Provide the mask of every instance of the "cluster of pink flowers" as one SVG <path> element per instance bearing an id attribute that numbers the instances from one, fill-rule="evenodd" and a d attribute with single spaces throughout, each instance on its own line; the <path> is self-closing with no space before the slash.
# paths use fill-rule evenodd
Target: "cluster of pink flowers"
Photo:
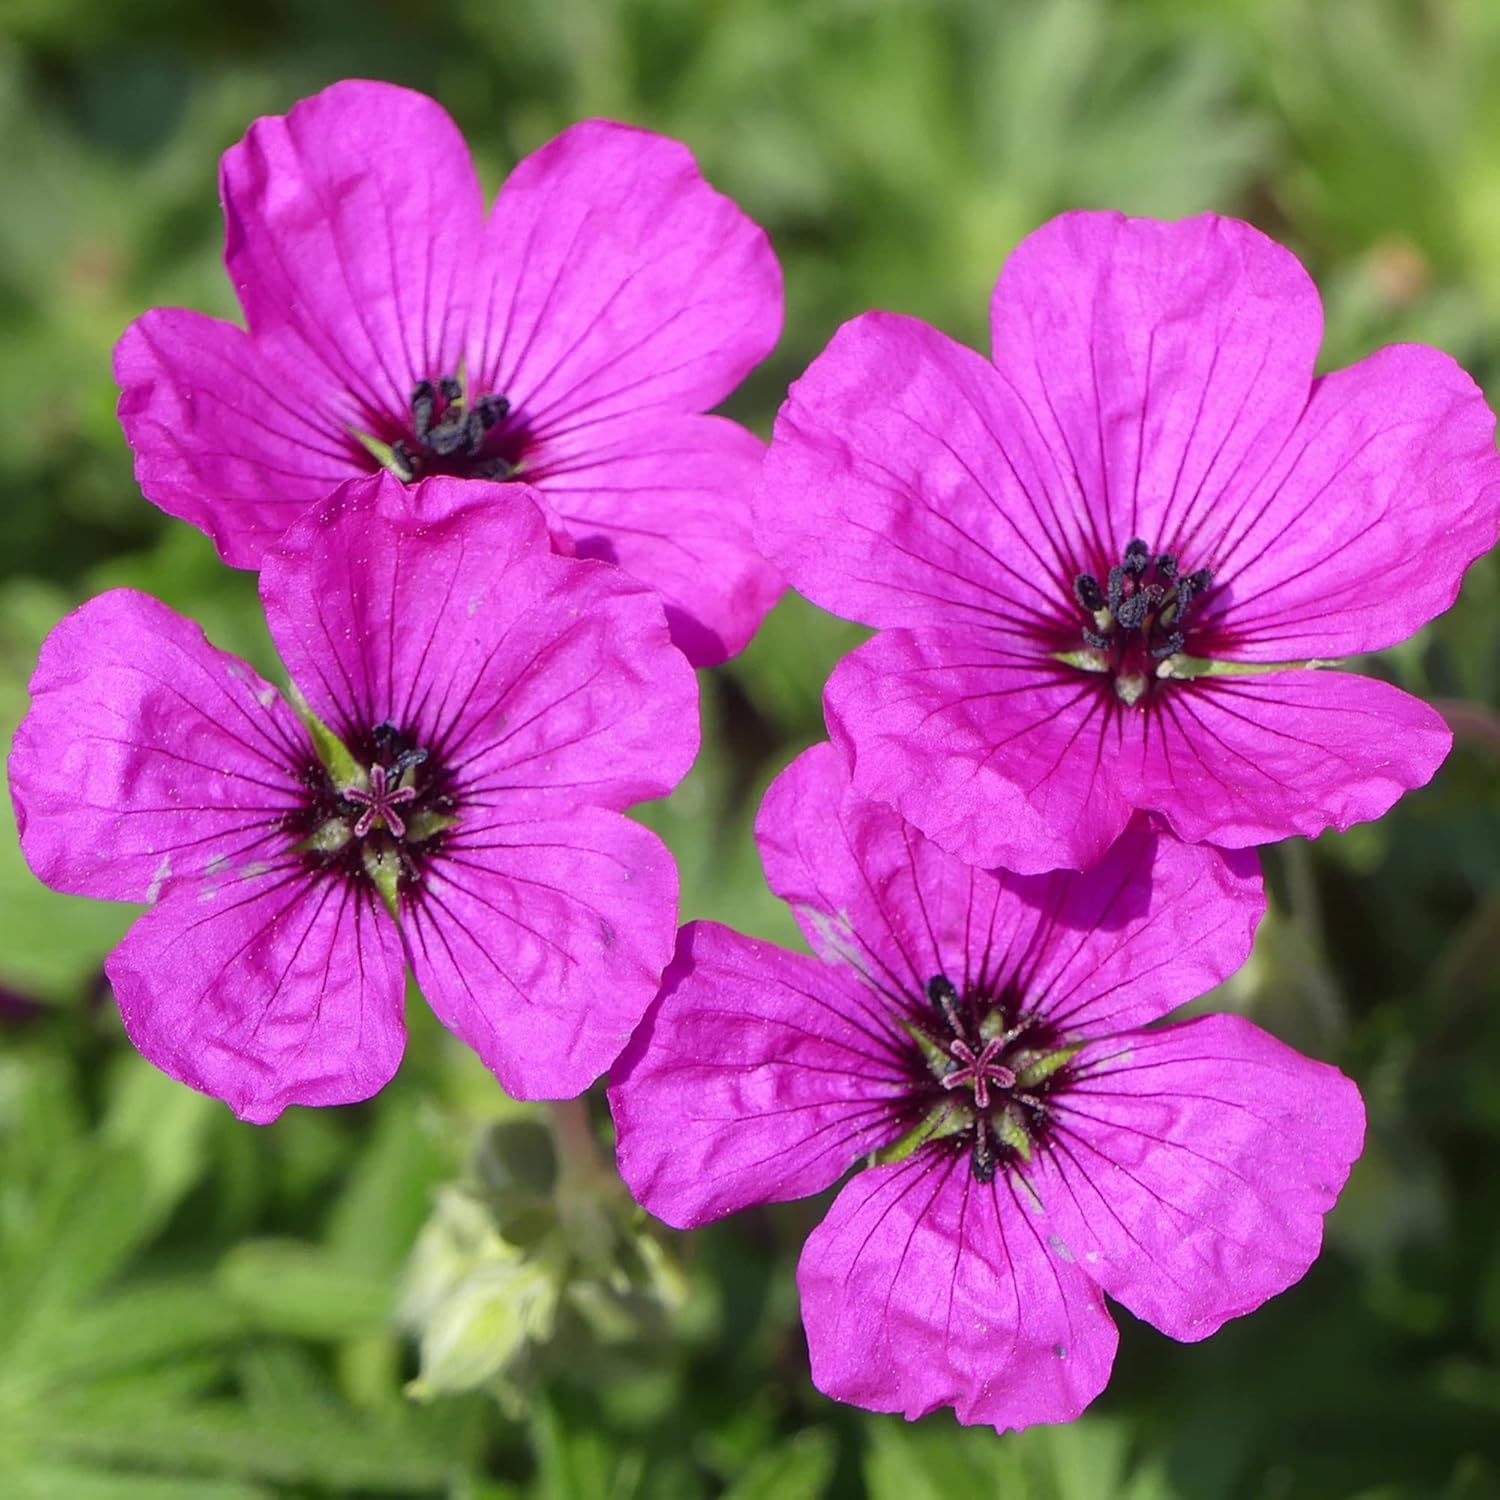
<path id="1" fill-rule="evenodd" d="M 1394 644 L 1442 611 L 1500 530 L 1495 423 L 1473 381 L 1437 350 L 1400 346 L 1317 378 L 1318 296 L 1296 259 L 1247 225 L 1209 215 L 1175 225 L 1075 212 L 1037 230 L 1008 260 L 992 299 L 993 361 L 913 319 L 871 312 L 844 326 L 789 393 L 769 447 L 710 409 L 773 347 L 781 322 L 781 275 L 765 235 L 670 140 L 604 121 L 576 125 L 518 165 L 488 213 L 463 141 L 436 103 L 400 88 L 351 81 L 256 124 L 222 163 L 228 263 L 246 327 L 171 308 L 146 313 L 119 342 L 120 415 L 146 498 L 209 534 L 228 565 L 255 569 L 287 697 L 155 599 L 123 589 L 85 603 L 46 641 L 8 767 L 25 857 L 60 890 L 149 905 L 105 965 L 131 1041 L 159 1067 L 252 1120 L 375 1094 L 400 1063 L 405 976 L 516 1097 L 571 1098 L 608 1071 L 621 1174 L 642 1205 L 677 1227 L 842 1185 L 798 1270 L 814 1382 L 835 1398 L 914 1417 L 940 1406 L 1001 1429 L 1075 1417 L 1106 1384 L 1117 1339 L 1105 1293 L 1176 1339 L 1199 1339 L 1300 1279 L 1319 1252 L 1323 1222 L 1363 1144 L 1364 1111 L 1353 1083 L 1233 1015 L 1156 1024 L 1239 969 L 1265 906 L 1255 845 L 1377 817 L 1437 771 L 1451 740 L 1431 707 L 1334 661 Z M 790 904 L 816 957 L 784 950 L 708 922 L 677 928 L 672 856 L 624 810 L 673 789 L 698 751 L 694 667 L 724 662 L 747 643 L 784 584 L 877 632 L 827 682 L 828 735 L 776 778 L 755 828 L 770 886 Z"/>

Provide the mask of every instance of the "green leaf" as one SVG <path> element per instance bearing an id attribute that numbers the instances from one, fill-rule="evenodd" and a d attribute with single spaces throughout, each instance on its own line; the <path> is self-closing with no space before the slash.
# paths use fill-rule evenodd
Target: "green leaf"
<path id="1" fill-rule="evenodd" d="M 832 1476 L 837 1448 L 832 1435 L 823 1429 L 811 1428 L 757 1458 L 745 1473 L 723 1493 L 722 1500 L 817 1500 L 824 1494 Z"/>
<path id="2" fill-rule="evenodd" d="M 220 1264 L 219 1279 L 225 1293 L 250 1314 L 261 1328 L 311 1339 L 345 1339 L 382 1331 L 390 1326 L 393 1309 L 392 1281 L 385 1275 L 361 1274 L 321 1247 L 296 1241 L 264 1239 L 245 1242 L 235 1247 Z"/>

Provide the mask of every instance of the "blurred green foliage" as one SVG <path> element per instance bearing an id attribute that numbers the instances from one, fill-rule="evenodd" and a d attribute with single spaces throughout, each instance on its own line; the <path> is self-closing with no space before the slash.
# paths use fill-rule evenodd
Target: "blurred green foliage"
<path id="1" fill-rule="evenodd" d="M 1372 668 L 1448 706 L 1461 740 L 1445 771 L 1380 824 L 1267 855 L 1276 907 L 1249 966 L 1216 997 L 1359 1077 L 1371 1107 L 1371 1140 L 1308 1282 L 1202 1346 L 1180 1347 L 1130 1323 L 1110 1390 L 1079 1424 L 1001 1439 L 936 1416 L 913 1426 L 832 1406 L 809 1387 L 790 1273 L 817 1203 L 761 1212 L 672 1243 L 681 1283 L 618 1198 L 592 1301 L 533 1300 L 527 1326 L 497 1325 L 495 1348 L 444 1345 L 435 1309 L 484 1289 L 564 1222 L 499 1213 L 503 1244 L 463 1216 L 476 1204 L 529 1202 L 496 1165 L 496 1133 L 531 1121 L 413 1001 L 411 1054 L 397 1082 L 371 1105 L 252 1128 L 153 1072 L 123 1044 L 99 967 L 131 913 L 42 891 L 22 867 L 9 824 L 0 833 L 0 1488 L 5 1500 L 252 1500 L 330 1496 L 662 1500 L 971 1500 L 1480 1500 L 1500 1488 L 1500 560 L 1478 563 L 1451 614 Z M 119 583 L 154 591 L 274 674 L 250 579 L 221 569 L 204 541 L 140 500 L 114 419 L 109 349 L 129 318 L 161 302 L 235 315 L 220 265 L 215 160 L 248 123 L 343 75 L 384 77 L 435 93 L 460 120 L 493 187 L 514 159 L 578 116 L 613 114 L 687 139 L 711 178 L 768 226 L 788 274 L 787 336 L 728 409 L 765 433 L 781 395 L 842 319 L 872 305 L 911 311 L 982 347 L 991 281 L 1014 240 L 1058 209 L 1091 204 L 1167 216 L 1211 208 L 1248 216 L 1302 254 L 1326 294 L 1329 365 L 1396 338 L 1441 344 L 1500 395 L 1500 10 L 1485 0 L 428 0 L 5 0 L 0 14 L 0 517 L 0 727 L 9 738 L 40 636 L 76 600 Z M 796 941 L 761 880 L 749 825 L 768 777 L 821 731 L 821 681 L 861 633 L 789 596 L 742 659 L 705 679 L 705 754 L 674 799 L 642 813 L 679 853 L 686 911 Z M 442 1392 L 520 1366 L 506 1398 Z M 571 1319 L 569 1338 L 532 1362 L 530 1339 Z M 420 1353 L 397 1329 L 398 1305 L 427 1330 Z"/>

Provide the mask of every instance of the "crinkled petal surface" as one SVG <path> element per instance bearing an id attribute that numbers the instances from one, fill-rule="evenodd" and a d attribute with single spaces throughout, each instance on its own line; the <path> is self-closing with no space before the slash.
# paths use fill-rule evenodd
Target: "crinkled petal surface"
<path id="1" fill-rule="evenodd" d="M 147 595 L 119 589 L 95 598 L 65 618 L 46 639 L 31 685 L 32 706 L 17 731 L 8 769 L 24 854 L 38 877 L 53 888 L 108 899 L 151 902 L 171 879 L 266 858 L 279 819 L 301 806 L 299 774 L 314 757 L 307 734 L 284 700 L 245 663 L 209 645 L 200 628 Z"/>
<path id="2" fill-rule="evenodd" d="M 997 377 L 1017 394 L 1036 423 L 1038 440 L 1075 478 L 1071 505 L 1096 545 L 1073 555 L 1078 569 L 1108 567 L 1133 536 L 1165 550 L 1208 512 L 1237 510 L 1290 437 L 1306 401 L 1323 329 L 1317 290 L 1294 255 L 1245 223 L 1209 214 L 1168 224 L 1111 213 L 1076 212 L 1058 216 L 1026 238 L 1008 258 L 991 299 L 992 337 Z M 1195 569 L 1211 560 L 1183 557 Z"/>
<path id="3" fill-rule="evenodd" d="M 855 785 L 866 796 L 890 803 L 944 848 L 967 862 L 1033 874 L 1061 867 L 1083 869 L 1096 861 L 1125 828 L 1132 809 L 1119 784 L 1107 688 L 1094 674 L 1071 672 L 1056 663 L 1019 653 L 991 634 L 890 629 L 867 641 L 838 664 L 825 687 L 825 711 L 831 737 L 850 760 Z"/>
<path id="4" fill-rule="evenodd" d="M 372 432 L 382 417 L 406 413 L 416 381 L 455 372 L 461 360 L 475 254 L 483 232 L 484 202 L 464 139 L 440 105 L 426 96 L 391 84 L 354 80 L 336 84 L 294 106 L 287 115 L 261 118 L 223 159 L 220 185 L 226 213 L 226 264 L 255 339 L 277 363 L 302 360 L 326 382 L 325 400 L 341 419 Z"/>
<path id="5" fill-rule="evenodd" d="M 503 796 L 515 817 L 553 815 L 572 805 L 624 806 L 670 791 L 691 764 L 698 746 L 697 686 L 690 666 L 670 643 L 660 601 L 642 585 L 603 564 L 554 556 L 542 513 L 522 486 L 436 478 L 408 488 L 384 474 L 349 483 L 306 516 L 267 560 L 260 583 L 271 631 L 289 671 L 318 715 L 339 732 L 390 721 L 443 762 L 471 803 Z"/>
<path id="6" fill-rule="evenodd" d="M 475 1049 L 509 1094 L 522 1098 L 572 1098 L 600 1076 L 618 1056 L 654 996 L 672 951 L 676 923 L 677 875 L 670 853 L 654 834 L 614 812 L 576 808 L 564 819 L 519 820 L 490 814 L 463 811 L 415 896 L 403 906 L 403 928 L 414 973 L 432 1009 L 449 1029 Z"/>
<path id="7" fill-rule="evenodd" d="M 1161 812 L 1181 838 L 1235 848 L 1259 845 L 1294 834 L 1314 836 L 1330 826 L 1341 829 L 1382 816 L 1405 791 L 1427 784 L 1446 757 L 1453 739 L 1442 717 L 1428 704 L 1376 679 L 1335 671 L 1287 671 L 1258 676 L 1204 678 L 1167 695 L 1149 727 L 1138 718 L 1129 721 L 1138 743 L 1138 753 L 1120 756 L 1128 796 Z"/>
<path id="8" fill-rule="evenodd" d="M 1256 857 L 1189 845 L 1160 832 L 1141 814 L 1090 870 L 1033 876 L 975 869 L 938 848 L 890 808 L 858 795 L 835 748 L 824 743 L 803 753 L 770 785 L 755 825 L 770 886 L 791 905 L 811 944 L 826 957 L 859 967 L 892 998 L 923 995 L 930 977 L 941 972 L 963 988 L 978 980 L 1013 984 L 1031 1007 L 1071 1034 L 1089 1034 L 1155 1020 L 1235 973 L 1247 956 L 1265 903 Z"/>
<path id="9" fill-rule="evenodd" d="M 525 474 L 560 514 L 575 540 L 578 555 L 615 563 L 660 591 L 675 641 L 695 666 L 716 665 L 743 649 L 782 590 L 780 576 L 760 554 L 751 535 L 749 497 L 760 468 L 764 445 L 743 427 L 718 417 L 657 415 L 644 425 L 632 415 L 592 423 L 554 438 L 527 457 Z"/>
<path id="10" fill-rule="evenodd" d="M 705 181 L 685 145 L 615 122 L 591 120 L 572 126 L 520 163 L 506 181 L 488 221 L 482 274 L 476 292 L 471 366 L 483 388 L 508 393 L 531 441 L 543 442 L 588 420 L 647 410 L 700 411 L 716 404 L 770 351 L 779 333 L 782 313 L 781 271 L 764 232 Z"/>
<path id="11" fill-rule="evenodd" d="M 114 369 L 121 391 L 118 414 L 135 458 L 135 476 L 147 499 L 210 535 L 225 561 L 237 567 L 257 567 L 265 551 L 316 497 L 369 468 L 369 461 L 346 430 L 326 375 L 305 357 L 278 356 L 235 326 L 195 312 L 171 308 L 151 310 L 129 326 L 115 350 Z"/>
<path id="12" fill-rule="evenodd" d="M 1286 661 L 1345 656 L 1383 648 L 1405 639 L 1453 603 L 1467 565 L 1494 546 L 1500 530 L 1500 467 L 1495 454 L 1495 419 L 1477 385 L 1450 357 L 1434 349 L 1411 345 L 1386 347 L 1353 366 L 1318 379 L 1301 420 L 1254 491 L 1232 507 L 1224 501 L 1183 523 L 1178 544 L 1183 555 L 1211 565 L 1226 585 L 1208 597 L 1200 628 L 1203 653 L 1245 660 Z"/>
<path id="13" fill-rule="evenodd" d="M 1030 415 L 982 357 L 913 318 L 872 312 L 847 323 L 793 387 L 778 417 L 756 500 L 756 529 L 763 549 L 798 590 L 836 614 L 881 627 L 968 627 L 998 632 L 997 643 L 1033 634 L 1040 621 L 1060 630 L 1071 625 L 1072 555 L 1086 540 L 1067 466 L 1043 441 Z"/>
<path id="14" fill-rule="evenodd" d="M 141 1053 L 173 1078 L 226 1101 L 240 1117 L 260 1124 L 272 1121 L 290 1104 L 333 1105 L 368 1099 L 388 1082 L 399 1064 L 406 1038 L 402 1021 L 403 961 L 397 930 L 369 889 L 353 888 L 336 879 L 313 881 L 299 858 L 284 856 L 274 864 L 172 881 L 156 906 L 139 919 L 105 963 L 127 1033 Z"/>
<path id="15" fill-rule="evenodd" d="M 824 1222 L 808 1238 L 799 1263 L 798 1279 L 814 1383 L 827 1395 L 868 1409 L 903 1413 L 911 1420 L 942 1406 L 953 1406 L 961 1422 L 991 1424 L 1002 1430 L 1073 1419 L 1104 1389 L 1118 1339 L 1100 1292 L 1079 1266 L 1062 1260 L 1047 1246 L 1045 1226 L 1024 1196 L 1001 1178 L 986 1186 L 974 1181 L 963 1158 L 921 1156 L 897 1165 L 872 1168 L 845 1184 Z"/>
<path id="16" fill-rule="evenodd" d="M 1323 1222 L 1364 1143 L 1364 1112 L 1357 1088 L 1336 1069 L 1304 1057 L 1239 1017 L 1216 1015 L 1150 1032 L 1129 1033 L 1094 1043 L 1077 1058 L 1079 1076 L 1058 1108 L 1055 1138 L 1034 1180 L 1060 1255 L 1078 1265 L 1133 1312 L 1179 1340 L 1199 1340 L 1299 1280 L 1320 1252 Z"/>
<path id="17" fill-rule="evenodd" d="M 786 1200 L 820 1191 L 837 1180 L 858 1156 L 885 1143 L 891 1135 L 889 1103 L 902 1087 L 897 1035 L 888 1012 L 852 972 L 742 936 L 716 923 L 685 925 L 658 1000 L 610 1076 L 620 1170 L 635 1197 L 658 1217 L 678 1227 L 693 1227 L 752 1204 Z"/>

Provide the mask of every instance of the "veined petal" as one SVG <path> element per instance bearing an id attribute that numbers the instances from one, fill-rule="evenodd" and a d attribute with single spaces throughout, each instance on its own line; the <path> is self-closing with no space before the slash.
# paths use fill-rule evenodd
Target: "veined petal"
<path id="1" fill-rule="evenodd" d="M 963 993 L 976 984 L 1014 990 L 1027 1011 L 1042 1014 L 1066 1036 L 1084 1036 L 1157 1019 L 1225 979 L 1244 963 L 1266 902 L 1255 855 L 1185 845 L 1139 814 L 1103 856 L 1086 871 L 1027 876 L 975 869 L 939 849 L 889 807 L 856 794 L 838 752 L 824 744 L 804 752 L 770 785 L 755 827 L 771 887 L 791 904 L 810 943 L 826 957 L 863 966 L 878 983 L 921 999 L 931 978 L 942 973 Z"/>
<path id="2" fill-rule="evenodd" d="M 824 690 L 830 736 L 849 758 L 854 786 L 866 795 L 891 804 L 933 840 L 967 863 L 1031 873 L 1090 866 L 1124 830 L 1132 809 L 1120 792 L 1114 764 L 1116 729 L 1102 680 L 1013 652 L 992 637 L 949 631 L 885 630 L 840 662 Z"/>
<path id="3" fill-rule="evenodd" d="M 677 873 L 670 852 L 653 833 L 615 813 L 585 807 L 561 819 L 509 820 L 499 816 L 465 815 L 429 863 L 420 890 L 403 905 L 403 928 L 412 967 L 426 999 L 443 1024 L 475 1050 L 512 1097 L 564 1099 L 579 1094 L 615 1061 L 653 998 L 671 954 L 676 927 Z"/>
<path id="4" fill-rule="evenodd" d="M 1322 330 L 1321 306 L 1311 279 L 1292 254 L 1247 224 L 1207 214 L 1173 223 L 1131 218 L 1115 213 L 1073 212 L 1055 218 L 1025 239 L 1006 262 L 990 307 L 995 365 L 1037 422 L 1037 442 L 1077 475 L 1078 496 L 1101 540 L 1100 551 L 1077 564 L 1102 575 L 1130 539 L 1141 536 L 1152 549 L 1178 552 L 1190 568 L 1214 565 L 1186 545 L 1210 517 L 1235 512 L 1274 463 L 1306 404 Z"/>
<path id="5" fill-rule="evenodd" d="M 1082 557 L 1094 551 L 1094 529 L 1079 503 L 1075 478 L 1047 444 L 1034 417 L 984 358 L 913 318 L 870 312 L 846 324 L 796 383 L 778 417 L 755 502 L 760 545 L 798 590 L 836 614 L 878 627 L 971 627 L 1019 638 L 1077 633 L 1071 587 Z"/>
<path id="6" fill-rule="evenodd" d="M 1494 546 L 1500 531 L 1500 461 L 1495 452 L 1495 420 L 1478 386 L 1450 357 L 1434 349 L 1406 344 L 1382 349 L 1356 365 L 1319 378 L 1300 421 L 1260 484 L 1237 505 L 1204 513 L 1181 543 L 1184 556 L 1215 568 L 1220 585 L 1208 595 L 1194 637 L 1203 653 L 1264 662 L 1351 655 L 1398 643 L 1452 604 L 1467 565 Z"/>
<path id="7" fill-rule="evenodd" d="M 167 881 L 277 857 L 287 846 L 280 821 L 303 806 L 301 774 L 315 759 L 310 739 L 288 706 L 247 664 L 209 645 L 200 627 L 145 594 L 118 589 L 95 598 L 62 620 L 45 641 L 31 685 L 32 706 L 16 733 L 8 770 L 24 855 L 37 876 L 55 889 L 115 900 L 154 901 Z"/>
<path id="8" fill-rule="evenodd" d="M 379 907 L 372 889 L 314 877 L 296 856 L 286 857 L 257 871 L 175 880 L 155 907 L 139 919 L 105 963 L 129 1038 L 144 1056 L 172 1077 L 225 1101 L 243 1119 L 267 1124 L 291 1104 L 326 1105 L 355 1102 L 376 1094 L 394 1074 L 404 1049 L 402 953 L 394 925 Z"/>
<path id="9" fill-rule="evenodd" d="M 186 309 L 154 309 L 130 325 L 115 349 L 114 372 L 121 389 L 119 417 L 135 457 L 135 477 L 149 500 L 210 535 L 224 560 L 236 567 L 258 567 L 266 548 L 319 496 L 343 481 L 368 470 L 370 464 L 342 424 L 326 383 L 305 359 L 277 359 L 236 326 Z"/>
<path id="10" fill-rule="evenodd" d="M 799 1262 L 798 1279 L 814 1383 L 827 1395 L 875 1411 L 903 1412 L 909 1420 L 950 1405 L 963 1423 L 988 1423 L 1002 1431 L 1075 1418 L 1104 1389 L 1118 1338 L 1099 1291 L 1078 1266 L 1057 1257 L 1046 1243 L 1046 1224 L 1004 1177 L 987 1186 L 974 1181 L 962 1157 L 921 1153 L 905 1162 L 860 1173 L 843 1188 L 823 1223 L 809 1237 Z"/>
<path id="11" fill-rule="evenodd" d="M 1382 681 L 1342 672 L 1297 670 L 1256 676 L 1202 678 L 1164 692 L 1149 725 L 1136 728 L 1136 749 L 1120 756 L 1120 775 L 1130 798 L 1161 813 L 1180 838 L 1242 849 L 1297 834 L 1312 837 L 1329 827 L 1341 829 L 1382 816 L 1405 791 L 1427 784 L 1446 757 L 1453 737 L 1439 714 L 1427 704 Z"/>
<path id="12" fill-rule="evenodd" d="M 1363 1145 L 1364 1111 L 1356 1086 L 1334 1068 L 1304 1057 L 1239 1017 L 1217 1015 L 1149 1032 L 1135 1032 L 1094 1043 L 1074 1061 L 1079 1074 L 1056 1109 L 1056 1136 L 1034 1181 L 1060 1250 L 1137 1315 L 1179 1340 L 1199 1340 L 1299 1280 L 1320 1252 L 1323 1222 Z"/>
<path id="13" fill-rule="evenodd" d="M 223 159 L 220 185 L 226 213 L 226 266 L 244 308 L 251 334 L 279 363 L 301 361 L 327 385 L 327 403 L 339 419 L 371 432 L 383 418 L 405 417 L 416 381 L 456 373 L 461 360 L 475 251 L 483 230 L 483 197 L 463 138 L 439 104 L 423 95 L 386 83 L 352 80 L 335 84 L 278 116 L 261 118 Z"/>
<path id="14" fill-rule="evenodd" d="M 674 640 L 695 666 L 717 665 L 743 649 L 782 590 L 781 578 L 755 547 L 751 532 L 749 497 L 760 468 L 763 444 L 743 427 L 718 417 L 659 415 L 644 424 L 633 416 L 587 422 L 558 434 L 527 455 L 524 474 L 559 512 L 575 539 L 578 555 L 615 563 L 660 591 Z"/>
<path id="15" fill-rule="evenodd" d="M 443 764 L 469 802 L 485 802 L 503 791 L 526 816 L 586 803 L 618 807 L 671 790 L 697 751 L 696 681 L 683 656 L 670 645 L 659 599 L 613 567 L 554 556 L 541 510 L 524 487 L 437 478 L 406 488 L 388 474 L 350 483 L 309 513 L 267 559 L 261 583 L 270 629 L 289 671 L 321 719 L 346 735 L 388 721 Z"/>
<path id="16" fill-rule="evenodd" d="M 705 181 L 685 145 L 611 121 L 593 120 L 575 124 L 521 162 L 506 181 L 490 216 L 476 292 L 470 363 L 484 389 L 506 393 L 530 440 L 541 442 L 586 414 L 590 419 L 655 409 L 701 411 L 720 402 L 771 349 L 779 333 L 782 313 L 781 271 L 764 232 Z"/>
<path id="17" fill-rule="evenodd" d="M 620 1171 L 633 1194 L 650 1212 L 678 1227 L 693 1227 L 755 1203 L 781 1201 L 818 1192 L 838 1179 L 859 1156 L 889 1142 L 893 1133 L 889 1101 L 902 1089 L 898 1038 L 889 1017 L 853 974 L 745 937 L 713 922 L 684 926 L 659 998 L 611 1074 L 610 1101 L 617 1127 Z"/>

